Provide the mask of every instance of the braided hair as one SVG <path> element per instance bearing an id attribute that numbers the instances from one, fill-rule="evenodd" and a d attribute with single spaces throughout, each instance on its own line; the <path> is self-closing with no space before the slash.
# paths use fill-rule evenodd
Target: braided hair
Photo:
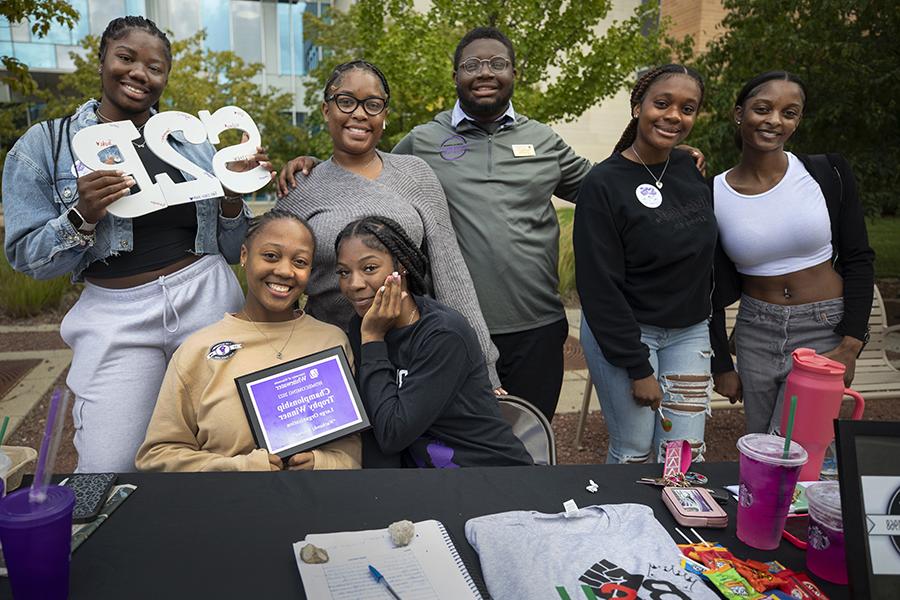
<path id="1" fill-rule="evenodd" d="M 105 58 L 108 48 L 109 41 L 121 39 L 132 29 L 139 29 L 144 31 L 159 38 L 163 43 L 168 64 L 169 70 L 171 70 L 172 62 L 171 44 L 165 33 L 162 32 L 153 21 L 140 16 L 127 16 L 114 19 L 109 22 L 101 37 L 99 49 L 99 58 L 101 65 Z"/>
<path id="2" fill-rule="evenodd" d="M 313 243 L 314 249 L 316 245 L 316 237 L 314 232 L 308 222 L 299 215 L 283 209 L 273 208 L 259 216 L 251 219 L 248 230 L 243 242 L 244 246 L 249 246 L 252 239 L 256 237 L 259 232 L 272 222 L 285 219 L 292 219 L 303 227 L 308 230 Z"/>
<path id="3" fill-rule="evenodd" d="M 694 69 L 678 64 L 669 64 L 662 66 L 656 67 L 648 71 L 638 79 L 632 91 L 630 99 L 630 109 L 632 113 L 631 119 L 614 149 L 614 153 L 622 152 L 632 145 L 636 138 L 638 123 L 638 117 L 634 117 L 634 108 L 641 104 L 648 90 L 657 80 L 671 77 L 677 75 L 687 75 L 695 80 L 700 90 L 700 103 L 702 104 L 705 89 L 702 77 Z"/>
<path id="4" fill-rule="evenodd" d="M 367 61 L 359 59 L 341 64 L 334 68 L 325 85 L 324 90 L 323 97 L 326 102 L 331 98 L 333 91 L 339 88 L 342 83 L 345 73 L 352 70 L 360 70 L 368 72 L 374 75 L 379 80 L 387 101 L 390 97 L 390 89 L 386 77 L 378 67 Z"/>
<path id="5" fill-rule="evenodd" d="M 807 92 L 805 84 L 797 75 L 786 71 L 769 71 L 758 75 L 749 80 L 741 89 L 735 101 L 735 108 L 739 107 L 743 109 L 746 102 L 753 97 L 760 93 L 764 84 L 775 80 L 795 83 L 800 89 L 804 105 L 807 97 Z M 738 149 L 742 149 L 742 141 L 740 127 L 735 131 L 735 142 Z"/>
<path id="6" fill-rule="evenodd" d="M 400 224 L 390 218 L 378 216 L 368 216 L 350 223 L 339 233 L 335 241 L 335 254 L 337 255 L 343 242 L 352 238 L 359 238 L 367 247 L 391 254 L 395 268 L 401 267 L 407 271 L 406 279 L 409 292 L 418 295 L 434 295 L 430 272 L 430 263 L 426 254 L 412 240 Z"/>

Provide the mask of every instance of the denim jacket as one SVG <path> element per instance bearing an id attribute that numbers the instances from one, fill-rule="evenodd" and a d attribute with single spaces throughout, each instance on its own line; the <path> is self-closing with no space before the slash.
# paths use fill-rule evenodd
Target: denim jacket
<path id="1" fill-rule="evenodd" d="M 92 263 L 133 249 L 132 220 L 107 214 L 97 225 L 94 242 L 87 242 L 74 228 L 64 213 L 78 202 L 78 195 L 73 155 L 70 148 L 71 136 L 83 128 L 98 124 L 96 113 L 98 102 L 92 99 L 83 104 L 72 116 L 69 131 L 60 132 L 60 121 L 35 124 L 17 141 L 6 157 L 3 175 L 2 192 L 5 226 L 5 252 L 13 268 L 37 279 L 48 279 L 71 272 L 73 281 L 82 281 L 82 271 Z M 251 212 L 245 204 L 241 214 L 233 218 L 223 217 L 219 207 L 220 197 L 196 202 L 197 226 L 194 254 L 222 254 L 229 263 L 237 262 Z M 211 173 L 211 160 L 215 150 L 211 144 L 190 144 L 177 132 L 170 137 L 173 146 L 180 154 Z M 63 137 L 56 167 L 52 164 L 54 151 L 49 129 L 55 126 L 53 142 L 57 143 Z M 193 178 L 184 173 L 186 181 Z"/>

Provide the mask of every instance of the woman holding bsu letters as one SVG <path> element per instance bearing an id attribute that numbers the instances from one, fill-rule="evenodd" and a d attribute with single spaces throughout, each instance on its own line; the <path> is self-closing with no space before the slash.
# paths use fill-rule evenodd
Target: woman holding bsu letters
<path id="1" fill-rule="evenodd" d="M 765 432 L 780 428 L 785 381 L 792 366 L 791 353 L 799 347 L 808 347 L 845 365 L 845 386 L 852 382 L 857 357 L 867 339 L 874 284 L 874 253 L 868 243 L 865 223 L 853 173 L 845 159 L 838 154 L 802 155 L 785 151 L 784 147 L 799 127 L 807 100 L 805 86 L 797 76 L 781 70 L 761 74 L 746 83 L 735 100 L 734 115 L 741 158 L 735 167 L 714 177 L 713 192 L 720 241 L 716 256 L 715 310 L 711 331 L 714 351 L 713 370 L 716 390 L 734 402 L 744 399 L 747 432 Z M 734 371 L 725 330 L 724 308 L 739 298 L 741 302 L 734 329 L 739 373 Z"/>
<path id="2" fill-rule="evenodd" d="M 133 471 L 135 453 L 143 439 L 169 357 L 190 333 L 218 319 L 223 312 L 238 309 L 243 301 L 239 284 L 225 261 L 236 261 L 250 214 L 238 194 L 176 205 L 133 219 L 116 217 L 106 211 L 111 204 L 135 191 L 135 179 L 116 169 L 90 171 L 73 155 L 72 138 L 79 131 L 102 122 L 131 121 L 141 133 L 166 86 L 172 63 L 170 42 L 151 20 L 132 16 L 112 20 L 102 35 L 99 52 L 101 100 L 87 100 L 73 115 L 35 125 L 20 138 L 6 158 L 3 180 L 6 255 L 14 268 L 40 280 L 71 273 L 73 281 L 86 281 L 80 298 L 61 323 L 61 335 L 75 353 L 66 383 L 75 393 L 73 413 L 79 472 Z M 177 132 L 168 138 L 177 153 L 210 173 L 214 147 L 208 143 L 190 144 Z M 148 149 L 143 136 L 132 143 L 150 177 L 165 173 L 176 183 L 185 181 L 184 173 L 162 161 Z M 235 171 L 247 171 L 268 158 L 261 149 L 252 159 L 229 165 Z M 105 149 L 111 163 L 122 161 L 115 146 Z"/>
<path id="3" fill-rule="evenodd" d="M 278 456 L 256 446 L 235 383 L 235 378 L 280 363 L 338 346 L 352 359 L 346 335 L 336 327 L 318 321 L 295 308 L 308 283 L 315 249 L 315 238 L 305 221 L 288 212 L 273 210 L 260 217 L 250 230 L 241 250 L 241 265 L 246 270 L 248 293 L 243 309 L 235 314 L 226 314 L 222 320 L 191 335 L 175 353 L 168 367 L 146 437 L 135 462 L 140 470 L 173 471 L 258 471 L 288 469 L 339 469 L 360 468 L 360 439 L 358 434 L 341 438 L 310 451 L 294 454 L 285 465 Z"/>

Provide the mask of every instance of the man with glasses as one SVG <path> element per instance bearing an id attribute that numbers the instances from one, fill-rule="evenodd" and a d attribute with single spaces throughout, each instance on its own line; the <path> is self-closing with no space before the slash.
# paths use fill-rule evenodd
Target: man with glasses
<path id="1" fill-rule="evenodd" d="M 496 28 L 476 28 L 465 35 L 455 50 L 453 75 L 459 99 L 452 111 L 441 112 L 429 123 L 414 128 L 392 151 L 422 157 L 435 172 L 445 191 L 457 239 L 470 272 L 491 337 L 500 354 L 496 367 L 504 390 L 533 402 L 550 420 L 555 412 L 563 377 L 563 346 L 568 334 L 568 324 L 558 292 L 558 254 L 559 224 L 550 198 L 554 195 L 574 202 L 581 181 L 592 166 L 588 160 L 578 156 L 550 127 L 516 113 L 511 102 L 516 74 L 514 49 L 508 38 Z"/>

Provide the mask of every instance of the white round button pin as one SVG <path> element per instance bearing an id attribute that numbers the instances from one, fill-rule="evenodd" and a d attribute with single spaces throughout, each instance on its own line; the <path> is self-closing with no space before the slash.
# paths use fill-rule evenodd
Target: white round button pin
<path id="1" fill-rule="evenodd" d="M 635 194 L 639 202 L 648 208 L 656 208 L 660 206 L 662 202 L 662 192 L 653 185 L 651 184 L 640 184 L 635 190 Z"/>

